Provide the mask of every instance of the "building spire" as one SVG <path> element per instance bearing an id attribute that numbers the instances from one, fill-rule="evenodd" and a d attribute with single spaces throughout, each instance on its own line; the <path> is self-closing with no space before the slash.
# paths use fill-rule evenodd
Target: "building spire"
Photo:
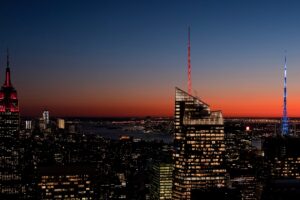
<path id="1" fill-rule="evenodd" d="M 11 82 L 10 71 L 10 65 L 9 54 L 9 50 L 7 47 L 7 60 L 6 73 L 4 86 L 8 87 L 11 86 Z"/>
<path id="2" fill-rule="evenodd" d="M 283 109 L 282 126 L 282 135 L 288 135 L 289 131 L 288 123 L 287 110 L 287 63 L 286 54 L 285 56 L 284 73 L 284 92 L 283 105 Z"/>
<path id="3" fill-rule="evenodd" d="M 190 25 L 188 28 L 188 94 L 191 95 L 192 88 L 191 77 L 191 62 L 190 51 L 191 47 L 190 42 Z"/>
<path id="4" fill-rule="evenodd" d="M 7 68 L 9 68 L 9 63 L 10 65 L 9 60 L 9 49 L 7 47 Z"/>

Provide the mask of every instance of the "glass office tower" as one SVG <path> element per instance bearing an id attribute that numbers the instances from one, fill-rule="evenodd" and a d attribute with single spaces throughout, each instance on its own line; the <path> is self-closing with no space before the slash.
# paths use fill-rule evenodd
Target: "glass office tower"
<path id="1" fill-rule="evenodd" d="M 225 149 L 224 130 L 222 113 L 219 111 L 211 111 L 209 105 L 197 98 L 192 96 L 180 89 L 176 88 L 175 100 L 174 145 L 173 160 L 174 164 L 173 179 L 173 199 L 190 199 L 192 191 L 198 189 L 207 190 L 225 186 L 225 175 L 226 171 L 223 164 L 223 160 Z"/>

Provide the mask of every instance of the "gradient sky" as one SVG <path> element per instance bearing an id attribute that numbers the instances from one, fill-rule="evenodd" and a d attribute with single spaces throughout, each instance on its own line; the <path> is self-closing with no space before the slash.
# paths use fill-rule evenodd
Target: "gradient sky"
<path id="1" fill-rule="evenodd" d="M 179 1 L 157 0 L 139 1 L 109 0 L 105 1 L 47 0 L 26 1 L 2 0 L 0 4 L 0 62 L 1 66 L 0 77 L 4 82 L 5 58 L 6 46 L 10 48 L 11 59 L 12 81 L 18 92 L 20 104 L 21 115 L 39 116 L 43 109 L 48 109 L 54 116 L 139 116 L 154 115 L 173 116 L 175 85 L 187 91 L 187 26 L 191 25 L 191 48 L 193 93 L 215 109 L 222 110 L 225 116 L 281 116 L 282 110 L 284 53 L 287 49 L 288 69 L 288 116 L 300 116 L 300 67 L 300 3 L 296 1 L 231 0 Z"/>

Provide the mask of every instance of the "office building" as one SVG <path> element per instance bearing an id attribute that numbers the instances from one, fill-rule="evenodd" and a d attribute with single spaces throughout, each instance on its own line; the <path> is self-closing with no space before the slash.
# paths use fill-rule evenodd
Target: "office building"
<path id="1" fill-rule="evenodd" d="M 43 167 L 38 170 L 38 175 L 39 179 L 38 186 L 39 190 L 38 198 L 47 200 L 56 199 L 80 199 L 84 200 L 94 199 L 94 191 L 92 187 L 91 178 L 94 172 L 91 168 L 84 166 L 50 166 L 48 167 Z"/>
<path id="2" fill-rule="evenodd" d="M 57 119 L 57 125 L 59 129 L 65 129 L 65 120 L 63 119 L 59 119 L 61 118 Z"/>
<path id="3" fill-rule="evenodd" d="M 175 102 L 174 143 L 173 163 L 174 161 L 173 184 L 173 190 L 172 199 L 191 199 L 191 191 L 199 189 L 208 190 L 212 188 L 221 188 L 225 186 L 225 175 L 226 171 L 223 162 L 225 151 L 224 130 L 222 113 L 219 111 L 211 111 L 209 106 L 198 98 L 191 95 L 176 87 Z"/>
<path id="4" fill-rule="evenodd" d="M 32 128 L 32 121 L 30 120 L 26 120 L 25 123 L 25 129 L 27 130 L 31 130 Z"/>
<path id="5" fill-rule="evenodd" d="M 43 110 L 43 120 L 46 126 L 49 124 L 49 111 L 45 110 L 44 112 Z"/>
<path id="6" fill-rule="evenodd" d="M 265 162 L 268 166 L 267 169 L 269 169 L 267 174 L 270 179 L 300 179 L 300 152 L 299 148 L 300 144 L 300 138 L 292 137 L 282 137 L 271 137 L 264 140 L 263 149 L 265 158 Z"/>
<path id="7" fill-rule="evenodd" d="M 152 178 L 150 188 L 150 199 L 153 200 L 171 200 L 172 198 L 172 182 L 173 164 L 171 163 L 157 162 L 153 165 L 152 170 Z"/>

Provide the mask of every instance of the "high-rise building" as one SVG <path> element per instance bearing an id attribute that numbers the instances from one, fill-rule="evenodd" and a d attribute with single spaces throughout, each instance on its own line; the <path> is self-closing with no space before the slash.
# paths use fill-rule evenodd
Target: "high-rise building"
<path id="1" fill-rule="evenodd" d="M 12 85 L 11 80 L 9 64 L 9 58 L 7 54 L 7 64 L 6 69 L 5 80 L 4 84 L 1 88 L 0 93 L 0 165 L 1 169 L 0 174 L 0 199 L 18 199 L 22 192 L 21 182 L 20 163 L 20 154 L 18 146 L 18 142 L 19 118 L 19 108 L 17 95 L 16 91 Z"/>
<path id="2" fill-rule="evenodd" d="M 226 171 L 223 162 L 225 150 L 224 129 L 222 113 L 219 111 L 211 111 L 209 105 L 208 105 L 196 97 L 192 96 L 180 89 L 176 87 L 175 102 L 174 143 L 173 163 L 174 161 L 173 182 L 173 190 L 172 199 L 191 199 L 191 191 L 197 189 L 209 190 L 213 188 L 225 187 L 225 175 Z"/>
<path id="3" fill-rule="evenodd" d="M 57 124 L 59 129 L 65 129 L 65 120 L 63 119 L 59 119 L 61 118 L 57 119 Z"/>
<path id="4" fill-rule="evenodd" d="M 42 114 L 42 116 L 39 120 L 39 126 L 40 130 L 44 132 L 45 133 L 51 133 L 51 129 L 49 117 L 49 112 L 48 110 L 44 110 Z"/>
<path id="5" fill-rule="evenodd" d="M 32 121 L 30 120 L 26 120 L 25 123 L 25 129 L 27 130 L 31 130 L 32 128 Z"/>
<path id="6" fill-rule="evenodd" d="M 49 111 L 45 110 L 44 112 L 43 110 L 43 120 L 46 126 L 49 124 Z"/>
<path id="7" fill-rule="evenodd" d="M 171 163 L 158 162 L 153 165 L 152 170 L 152 179 L 150 187 L 150 199 L 153 200 L 161 200 L 159 199 L 167 200 L 171 200 L 172 198 L 172 180 L 173 164 Z"/>

